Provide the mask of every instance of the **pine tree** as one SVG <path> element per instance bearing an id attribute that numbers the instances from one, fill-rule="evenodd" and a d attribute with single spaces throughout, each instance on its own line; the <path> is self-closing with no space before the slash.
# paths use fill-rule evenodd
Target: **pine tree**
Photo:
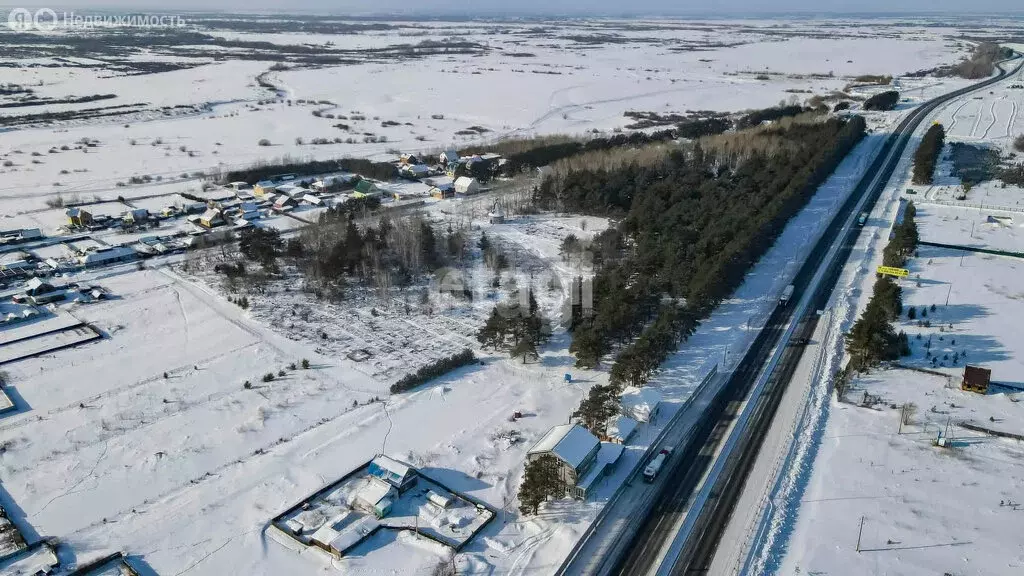
<path id="1" fill-rule="evenodd" d="M 520 510 L 524 515 L 537 513 L 539 505 L 551 497 L 561 496 L 565 491 L 565 487 L 560 477 L 560 462 L 552 455 L 546 454 L 526 464 L 524 472 L 524 478 L 519 488 L 518 497 L 520 504 Z"/>
<path id="2" fill-rule="evenodd" d="M 605 341 L 593 327 L 588 328 L 580 327 L 575 332 L 570 347 L 570 353 L 574 354 L 577 360 L 575 364 L 577 367 L 592 368 L 598 366 L 602 357 L 605 352 Z"/>
<path id="3" fill-rule="evenodd" d="M 580 418 L 581 424 L 596 435 L 604 433 L 608 422 L 618 411 L 619 407 L 616 386 L 599 384 L 592 387 L 586 398 L 582 401 L 574 416 Z"/>
<path id="4" fill-rule="evenodd" d="M 522 357 L 524 365 L 531 358 L 537 360 L 539 356 L 535 342 L 529 338 L 523 338 L 514 346 L 510 349 L 509 353 L 511 358 Z"/>
<path id="5" fill-rule="evenodd" d="M 507 328 L 507 319 L 504 314 L 500 313 L 497 305 L 492 311 L 486 323 L 477 334 L 477 339 L 483 348 L 492 348 L 496 349 L 502 346 L 505 340 L 505 335 Z"/>
<path id="6" fill-rule="evenodd" d="M 426 269 L 431 271 L 435 270 L 440 266 L 437 254 L 435 234 L 431 226 L 425 221 L 420 221 L 420 227 L 421 249 L 421 259 Z"/>
<path id="7" fill-rule="evenodd" d="M 482 232 L 481 237 L 479 243 L 479 247 L 481 251 L 486 253 L 490 249 L 491 244 L 489 240 L 486 235 L 486 232 Z"/>

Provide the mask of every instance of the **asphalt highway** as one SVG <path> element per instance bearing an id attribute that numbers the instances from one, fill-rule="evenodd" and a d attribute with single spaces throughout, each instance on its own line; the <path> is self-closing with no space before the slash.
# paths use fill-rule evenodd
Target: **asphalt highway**
<path id="1" fill-rule="evenodd" d="M 796 306 L 821 268 L 826 270 L 804 314 L 798 321 L 789 342 L 807 341 L 814 332 L 818 319 L 817 311 L 825 308 L 861 229 L 847 225 L 862 199 L 867 196 L 864 210 L 869 211 L 886 187 L 917 127 L 938 107 L 951 100 L 999 81 L 1020 69 L 1020 63 L 1010 73 L 1000 63 L 998 76 L 925 102 L 906 117 L 889 137 L 853 192 L 838 211 L 794 278 L 795 291 L 788 305 L 777 307 L 730 377 L 710 403 L 686 445 L 678 447 L 662 474 L 668 475 L 647 518 L 625 550 L 613 564 L 617 574 L 650 574 L 658 569 L 665 548 L 674 539 L 681 517 L 687 513 L 691 498 L 701 479 L 714 463 L 717 450 L 727 436 L 726 432 L 790 323 Z M 742 442 L 729 457 L 726 469 L 704 505 L 690 535 L 672 569 L 671 574 L 705 574 L 722 534 L 783 393 L 803 353 L 803 346 L 788 345 L 758 399 L 753 399 L 751 421 Z M 826 259 L 835 241 L 842 243 L 831 259 Z"/>

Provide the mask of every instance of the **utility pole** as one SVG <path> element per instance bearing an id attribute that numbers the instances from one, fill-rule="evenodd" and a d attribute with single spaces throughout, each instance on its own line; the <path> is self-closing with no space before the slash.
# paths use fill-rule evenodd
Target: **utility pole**
<path id="1" fill-rule="evenodd" d="M 949 288 L 947 292 L 947 297 L 945 302 L 945 306 L 948 306 L 951 293 L 952 284 L 951 282 Z"/>
<path id="2" fill-rule="evenodd" d="M 857 542 L 856 550 L 859 554 L 861 550 L 861 541 L 863 528 L 865 517 L 861 516 Z"/>

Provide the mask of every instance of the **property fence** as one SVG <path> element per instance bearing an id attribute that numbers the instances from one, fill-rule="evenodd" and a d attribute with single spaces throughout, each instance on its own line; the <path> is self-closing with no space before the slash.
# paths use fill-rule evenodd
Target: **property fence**
<path id="1" fill-rule="evenodd" d="M 925 205 L 932 205 L 948 207 L 965 208 L 979 210 L 986 210 L 1021 213 L 1024 213 L 1024 207 L 1005 206 L 963 202 L 942 200 L 914 200 L 915 204 L 920 206 Z"/>
<path id="2" fill-rule="evenodd" d="M 1024 259 L 1024 253 L 998 250 L 976 247 L 940 243 L 925 241 L 919 241 L 920 245 L 933 247 L 972 252 L 1003 256 Z"/>

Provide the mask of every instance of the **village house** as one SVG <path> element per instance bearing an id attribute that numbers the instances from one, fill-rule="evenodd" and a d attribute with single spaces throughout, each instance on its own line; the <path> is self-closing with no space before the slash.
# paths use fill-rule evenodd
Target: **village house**
<path id="1" fill-rule="evenodd" d="M 990 369 L 969 365 L 965 367 L 961 386 L 962 390 L 982 394 L 987 394 L 991 378 L 991 371 Z"/>
<path id="2" fill-rule="evenodd" d="M 149 213 L 147 209 L 141 208 L 126 211 L 122 217 L 123 222 L 132 225 L 138 225 L 146 222 L 149 217 Z"/>
<path id="3" fill-rule="evenodd" d="M 91 213 L 81 208 L 74 207 L 66 210 L 66 217 L 67 215 L 69 225 L 73 227 L 87 227 L 93 223 L 93 217 Z"/>
<path id="4" fill-rule="evenodd" d="M 291 183 L 279 185 L 276 189 L 276 193 L 287 195 L 291 197 L 295 194 L 295 190 L 302 189 L 297 184 Z"/>
<path id="5" fill-rule="evenodd" d="M 425 178 L 422 182 L 431 187 L 428 194 L 432 197 L 440 199 L 453 197 L 455 193 L 454 183 L 453 179 L 446 177 Z"/>
<path id="6" fill-rule="evenodd" d="M 431 171 L 427 165 L 423 164 L 417 164 L 413 165 L 402 165 L 400 170 L 402 174 L 412 178 L 422 178 L 428 176 Z"/>
<path id="7" fill-rule="evenodd" d="M 119 246 L 117 247 L 108 247 L 89 252 L 83 255 L 78 258 L 79 263 L 85 267 L 90 267 L 104 265 L 131 260 L 136 257 L 136 252 L 132 249 L 128 247 Z"/>
<path id="8" fill-rule="evenodd" d="M 294 209 L 299 204 L 296 200 L 286 194 L 279 194 L 274 201 L 273 209 L 277 211 L 286 211 Z"/>
<path id="9" fill-rule="evenodd" d="M 265 196 L 276 192 L 276 184 L 270 180 L 263 180 L 257 182 L 253 187 L 253 193 L 257 198 L 261 198 Z"/>
<path id="10" fill-rule="evenodd" d="M 430 196 L 434 198 L 439 199 L 453 198 L 455 194 L 454 186 L 435 186 L 430 189 Z"/>
<path id="11" fill-rule="evenodd" d="M 223 225 L 225 221 L 221 210 L 217 208 L 209 208 L 199 217 L 198 221 L 200 225 L 206 228 L 213 228 L 217 226 Z"/>
<path id="12" fill-rule="evenodd" d="M 560 462 L 559 476 L 565 487 L 567 493 L 576 498 L 585 498 L 585 491 L 576 489 L 578 481 L 583 478 L 594 464 L 602 443 L 586 429 L 578 424 L 563 424 L 552 428 L 528 451 L 527 461 L 532 462 L 545 455 L 552 455 Z"/>
<path id="13" fill-rule="evenodd" d="M 442 152 L 439 156 L 439 164 L 444 167 L 448 167 L 459 162 L 460 157 L 455 149 L 449 149 Z"/>
<path id="14" fill-rule="evenodd" d="M 24 295 L 27 300 L 37 305 L 49 303 L 65 299 L 64 290 L 53 285 L 37 277 L 33 277 L 28 280 L 25 285 Z"/>
<path id="15" fill-rule="evenodd" d="M 380 479 L 397 489 L 399 493 L 403 493 L 414 485 L 417 480 L 417 473 L 412 467 L 387 456 L 378 455 L 369 463 L 368 470 L 369 475 Z"/>
<path id="16" fill-rule="evenodd" d="M 476 179 L 464 176 L 456 179 L 454 183 L 455 194 L 470 195 L 478 193 L 480 190 L 480 184 Z"/>
<path id="17" fill-rule="evenodd" d="M 304 187 L 298 186 L 290 186 L 285 188 L 282 192 L 290 197 L 294 199 L 300 199 L 304 196 L 313 192 L 309 189 Z"/>
<path id="18" fill-rule="evenodd" d="M 238 207 L 239 213 L 239 217 L 247 221 L 256 220 L 260 218 L 259 206 L 254 202 L 242 202 Z"/>
<path id="19" fill-rule="evenodd" d="M 355 186 L 353 194 L 352 192 L 352 197 L 357 198 L 361 198 L 376 195 L 380 195 L 381 193 L 377 185 L 369 180 L 361 179 Z"/>
<path id="20" fill-rule="evenodd" d="M 309 187 L 317 193 L 337 192 L 345 189 L 351 186 L 358 177 L 354 174 L 345 173 L 326 176 L 314 181 Z"/>
<path id="21" fill-rule="evenodd" d="M 347 510 L 332 518 L 322 526 L 316 530 L 310 538 L 310 543 L 326 551 L 335 557 L 340 558 L 344 553 L 367 537 L 379 527 L 379 523 L 374 517 L 351 510 Z"/>
<path id="22" fill-rule="evenodd" d="M 400 163 L 404 165 L 413 165 L 422 164 L 418 157 L 414 154 L 410 153 L 405 153 L 400 156 Z"/>
<path id="23" fill-rule="evenodd" d="M 21 243 L 33 240 L 37 240 L 43 238 L 41 231 L 37 227 L 32 229 L 27 229 L 0 231 L 0 245 Z"/>
<path id="24" fill-rule="evenodd" d="M 377 476 L 370 475 L 365 479 L 365 483 L 357 491 L 353 504 L 355 508 L 373 515 L 379 519 L 386 517 L 391 512 L 394 502 L 398 500 L 399 494 L 397 488 Z"/>

